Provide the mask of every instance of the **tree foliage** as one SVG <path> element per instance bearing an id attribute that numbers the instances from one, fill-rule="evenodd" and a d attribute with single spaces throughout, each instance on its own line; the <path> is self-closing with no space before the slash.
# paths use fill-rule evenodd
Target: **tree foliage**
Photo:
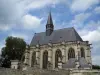
<path id="1" fill-rule="evenodd" d="M 92 65 L 92 68 L 95 69 L 100 69 L 100 66 L 98 65 Z"/>
<path id="2" fill-rule="evenodd" d="M 10 36 L 6 38 L 6 42 L 5 47 L 2 48 L 2 57 L 9 56 L 7 57 L 11 60 L 17 60 L 15 59 L 20 60 L 21 60 L 21 58 L 24 52 L 26 47 L 26 43 L 23 39 L 16 37 L 15 37 Z"/>
<path id="3" fill-rule="evenodd" d="M 1 58 L 0 61 L 1 59 L 0 66 L 3 67 L 9 68 L 11 64 L 11 62 L 7 55 L 6 54 L 5 58 Z"/>

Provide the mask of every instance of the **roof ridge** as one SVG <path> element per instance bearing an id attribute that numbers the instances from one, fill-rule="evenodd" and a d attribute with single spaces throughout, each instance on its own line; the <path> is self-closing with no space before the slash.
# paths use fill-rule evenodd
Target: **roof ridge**
<path id="1" fill-rule="evenodd" d="M 57 30 L 69 29 L 72 29 L 74 27 L 68 27 L 70 28 L 66 28 L 56 29 Z"/>
<path id="2" fill-rule="evenodd" d="M 53 31 L 56 31 L 66 29 L 74 29 L 74 27 L 70 27 L 66 28 L 56 29 Z M 43 33 L 45 32 L 37 32 L 39 33 L 34 33 L 36 34 Z"/>

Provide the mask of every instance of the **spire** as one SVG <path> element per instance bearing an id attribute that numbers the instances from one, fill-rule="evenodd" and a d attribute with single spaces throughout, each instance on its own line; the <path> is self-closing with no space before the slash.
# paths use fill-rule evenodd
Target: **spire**
<path id="1" fill-rule="evenodd" d="M 47 24 L 52 25 L 53 25 L 52 16 L 51 17 L 51 12 L 49 12 L 48 21 L 47 19 Z"/>
<path id="2" fill-rule="evenodd" d="M 46 26 L 46 35 L 49 36 L 51 35 L 54 29 L 54 27 L 52 19 L 51 13 L 50 11 L 48 18 Z"/>

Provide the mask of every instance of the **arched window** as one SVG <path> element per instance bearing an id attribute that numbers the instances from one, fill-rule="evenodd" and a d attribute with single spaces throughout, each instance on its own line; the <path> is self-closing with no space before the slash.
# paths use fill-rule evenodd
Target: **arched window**
<path id="1" fill-rule="evenodd" d="M 43 69 L 46 69 L 48 64 L 48 51 L 44 51 L 43 54 Z"/>
<path id="2" fill-rule="evenodd" d="M 81 56 L 82 57 L 86 58 L 85 57 L 85 54 L 83 46 L 80 50 Z"/>
<path id="3" fill-rule="evenodd" d="M 32 55 L 32 68 L 36 62 L 36 52 L 34 51 Z"/>
<path id="4" fill-rule="evenodd" d="M 55 68 L 58 68 L 58 64 L 62 59 L 62 52 L 58 49 L 55 53 Z"/>
<path id="5" fill-rule="evenodd" d="M 73 48 L 70 48 L 68 51 L 68 59 L 73 58 L 75 58 L 75 52 Z"/>

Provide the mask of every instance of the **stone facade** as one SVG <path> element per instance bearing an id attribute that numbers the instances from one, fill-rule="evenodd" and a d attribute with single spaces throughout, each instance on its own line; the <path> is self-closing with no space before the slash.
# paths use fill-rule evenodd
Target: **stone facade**
<path id="1" fill-rule="evenodd" d="M 86 41 L 82 42 L 76 41 L 78 42 L 63 42 L 56 44 L 49 43 L 46 45 L 41 45 L 43 46 L 38 45 L 31 47 L 30 46 L 30 50 L 26 50 L 25 58 L 25 62 L 23 62 L 27 64 L 31 67 L 37 66 L 42 69 L 44 68 L 47 69 L 51 68 L 49 69 L 53 69 L 58 68 L 62 69 L 62 64 L 63 64 L 67 63 L 69 56 L 70 54 L 71 56 L 71 53 L 68 55 L 70 49 L 73 49 L 74 51 L 75 57 L 72 58 L 76 58 L 74 59 L 78 60 L 78 57 L 81 57 L 81 49 L 82 47 L 84 54 L 83 52 L 84 56 L 84 57 L 86 61 L 89 65 L 92 65 L 91 56 L 91 52 L 90 48 L 91 50 L 90 44 Z M 56 52 L 59 51 L 60 51 L 61 55 L 60 57 L 58 53 L 58 57 L 56 57 Z M 78 68 L 77 65 L 79 64 L 76 64 L 76 68 Z M 47 54 L 44 53 L 46 52 Z M 33 56 L 35 57 L 32 57 Z M 57 59 L 59 60 L 56 60 Z"/>

